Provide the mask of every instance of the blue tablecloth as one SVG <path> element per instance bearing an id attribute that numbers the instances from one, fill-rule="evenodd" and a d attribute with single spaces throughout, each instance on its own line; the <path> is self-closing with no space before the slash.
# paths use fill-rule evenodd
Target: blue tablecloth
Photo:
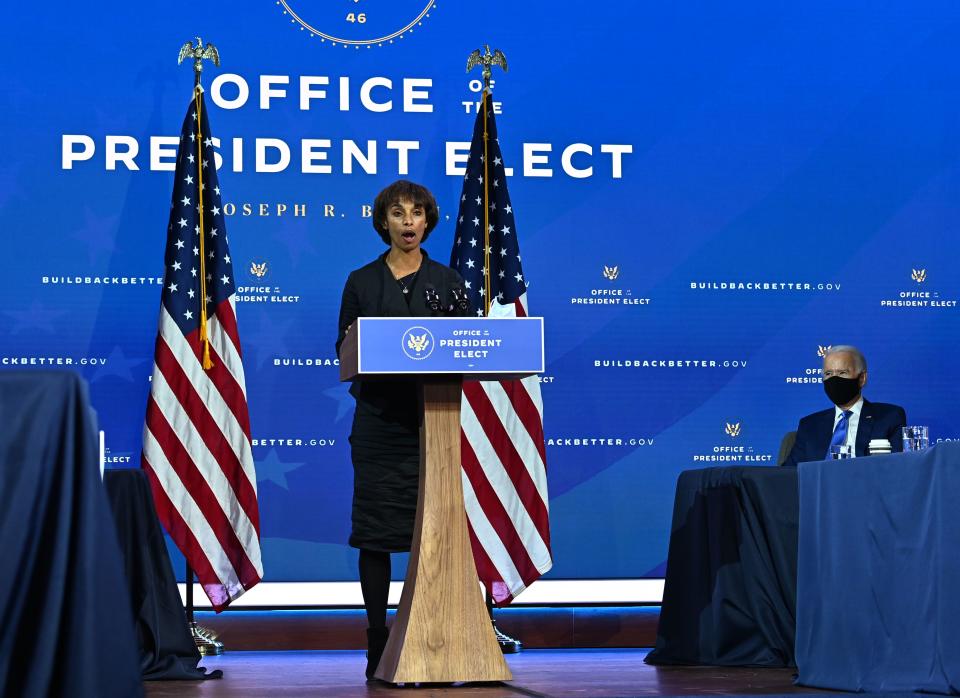
<path id="1" fill-rule="evenodd" d="M 655 647 L 644 660 L 655 665 L 688 664 L 782 667 L 793 666 L 795 621 L 798 503 L 796 468 L 734 466 L 685 471 L 678 478 L 663 598 Z"/>
<path id="2" fill-rule="evenodd" d="M 800 464 L 799 469 L 800 499 L 796 655 L 800 684 L 815 687 L 855 691 L 921 691 L 956 694 L 960 688 L 960 443 L 942 443 L 924 452 Z"/>
<path id="3" fill-rule="evenodd" d="M 0 596 L 0 694 L 5 697 L 51 698 L 62 697 L 130 698 L 143 695 L 130 606 L 114 525 L 99 473 L 96 433 L 84 383 L 76 374 L 51 372 L 0 372 L 0 549 L 3 555 Z"/>
<path id="4" fill-rule="evenodd" d="M 140 666 L 144 680 L 196 680 L 222 677 L 221 669 L 209 673 L 197 664 L 201 658 L 190 632 L 147 479 L 143 469 L 127 469 L 105 470 L 104 483 L 114 517 L 128 585 L 140 654 Z"/>

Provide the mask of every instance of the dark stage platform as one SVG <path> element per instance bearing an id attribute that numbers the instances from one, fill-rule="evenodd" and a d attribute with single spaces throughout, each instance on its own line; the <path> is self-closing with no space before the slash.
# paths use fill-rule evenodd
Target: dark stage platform
<path id="1" fill-rule="evenodd" d="M 425 696 L 444 695 L 516 698 L 523 697 L 604 697 L 646 695 L 653 696 L 810 694 L 835 695 L 828 692 L 795 687 L 792 682 L 794 671 L 790 669 L 763 669 L 696 667 L 651 667 L 642 662 L 648 650 L 638 649 L 529 650 L 506 658 L 515 678 L 510 684 L 445 687 L 394 687 L 383 684 L 366 684 L 363 679 L 364 653 L 360 651 L 231 652 L 220 657 L 204 659 L 203 666 L 224 669 L 224 679 L 204 682 L 153 682 L 145 684 L 147 697 L 185 696 L 236 698 L 288 698 L 296 696 Z"/>

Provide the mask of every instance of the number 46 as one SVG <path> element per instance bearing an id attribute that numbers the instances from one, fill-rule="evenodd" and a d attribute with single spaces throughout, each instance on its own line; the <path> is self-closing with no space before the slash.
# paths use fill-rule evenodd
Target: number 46
<path id="1" fill-rule="evenodd" d="M 353 23 L 361 23 L 361 24 L 366 22 L 366 14 L 364 13 L 354 14 L 356 13 L 348 13 L 346 16 L 346 21 Z"/>

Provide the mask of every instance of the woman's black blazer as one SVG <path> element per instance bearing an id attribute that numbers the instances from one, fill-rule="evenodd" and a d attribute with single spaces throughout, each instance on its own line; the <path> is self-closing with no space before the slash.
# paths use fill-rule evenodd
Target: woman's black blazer
<path id="1" fill-rule="evenodd" d="M 427 305 L 427 291 L 432 288 L 438 295 L 443 308 L 453 305 L 453 292 L 455 288 L 463 289 L 463 279 L 456 271 L 429 258 L 422 249 L 423 261 L 410 293 L 410 305 L 386 263 L 386 253 L 364 266 L 351 272 L 344 287 L 339 316 L 336 350 L 338 355 L 348 327 L 359 317 L 419 317 L 451 314 L 431 311 Z M 356 399 L 362 400 L 378 411 L 385 411 L 398 408 L 409 410 L 408 398 L 413 381 L 399 379 L 354 381 L 350 391 Z"/>

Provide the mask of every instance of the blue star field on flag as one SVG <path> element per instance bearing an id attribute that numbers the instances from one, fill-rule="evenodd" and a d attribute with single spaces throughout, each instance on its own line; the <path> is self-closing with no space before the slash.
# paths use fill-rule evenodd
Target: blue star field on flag
<path id="1" fill-rule="evenodd" d="M 207 302 L 207 313 L 212 315 L 217 306 L 235 292 L 233 267 L 229 252 L 220 191 L 214 158 L 214 148 L 202 92 L 198 119 L 196 100 L 192 100 L 181 129 L 165 254 L 165 270 L 162 303 L 186 335 L 200 328 L 200 190 L 202 177 L 204 243 Z"/>
<path id="2" fill-rule="evenodd" d="M 479 111 L 475 124 L 456 226 L 450 266 L 458 271 L 464 279 L 473 314 L 484 316 L 486 260 L 489 256 L 491 301 L 495 300 L 504 305 L 514 303 L 526 290 L 527 284 L 522 271 L 520 253 L 515 227 L 513 211 L 508 194 L 503 160 L 499 145 L 494 115 L 489 100 L 484 100 L 487 111 L 487 162 L 485 167 L 483 134 L 484 130 L 483 111 Z M 484 177 L 488 178 L 488 219 L 485 223 L 484 198 Z M 490 255 L 485 254 L 485 224 L 489 234 L 487 249 Z"/>

